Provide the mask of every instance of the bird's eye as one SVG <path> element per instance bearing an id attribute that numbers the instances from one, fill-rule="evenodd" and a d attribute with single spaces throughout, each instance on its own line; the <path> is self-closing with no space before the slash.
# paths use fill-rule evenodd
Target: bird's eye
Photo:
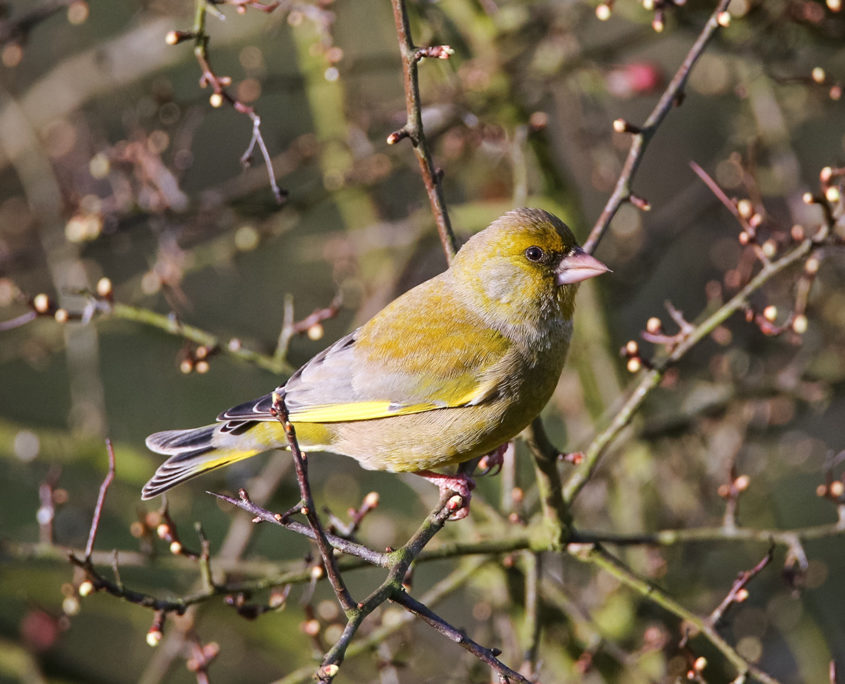
<path id="1" fill-rule="evenodd" d="M 531 246 L 525 250 L 525 255 L 527 259 L 533 262 L 539 262 L 544 258 L 545 254 L 542 248 L 535 246 Z"/>

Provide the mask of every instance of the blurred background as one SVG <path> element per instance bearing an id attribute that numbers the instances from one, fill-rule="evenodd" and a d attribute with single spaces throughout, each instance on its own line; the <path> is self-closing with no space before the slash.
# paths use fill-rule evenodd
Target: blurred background
<path id="1" fill-rule="evenodd" d="M 407 141 L 388 147 L 384 139 L 405 122 L 401 69 L 389 1 L 284 2 L 272 12 L 222 5 L 206 17 L 211 65 L 237 100 L 255 108 L 286 202 L 276 204 L 260 156 L 245 170 L 239 160 L 249 144 L 253 122 L 227 105 L 212 108 L 190 40 L 170 47 L 165 34 L 192 28 L 193 4 L 166 0 L 0 1 L 0 331 L 0 681 L 189 682 L 191 644 L 217 642 L 221 651 L 209 670 L 211 681 L 270 681 L 307 665 L 338 636 L 341 615 L 326 584 L 293 586 L 285 608 L 249 621 L 218 597 L 171 621 L 155 651 L 144 643 L 153 613 L 102 594 L 80 599 L 61 547 L 83 548 L 106 462 L 105 436 L 115 443 L 118 476 L 108 495 L 96 546 L 106 567 L 117 548 L 124 583 L 159 596 L 187 595 L 198 587 L 199 570 L 149 535 L 154 502 L 140 503 L 140 488 L 160 462 L 142 443 L 150 431 L 207 424 L 222 409 L 267 392 L 295 368 L 408 288 L 446 267 L 414 155 Z M 837 0 L 734 0 L 731 26 L 720 32 L 691 75 L 684 100 L 655 136 L 631 189 L 652 205 L 648 213 L 624 204 L 596 253 L 615 272 L 581 289 L 571 359 L 545 415 L 549 435 L 561 450 L 582 450 L 622 402 L 633 379 L 618 351 L 656 315 L 672 333 L 665 300 L 693 320 L 736 292 L 754 268 L 734 218 L 689 167 L 694 160 L 733 198 L 749 199 L 776 251 L 786 250 L 794 223 L 814 231 L 823 214 L 801 194 L 819 191 L 819 172 L 845 160 L 845 17 Z M 456 231 L 462 240 L 507 209 L 526 204 L 558 212 L 583 241 L 618 178 L 631 137 L 611 129 L 616 118 L 642 123 L 715 7 L 696 0 L 654 12 L 631 0 L 617 0 L 605 22 L 592 3 L 579 1 L 443 0 L 408 3 L 415 43 L 452 45 L 455 55 L 420 64 L 424 121 Z M 750 479 L 739 500 L 738 522 L 759 529 L 791 529 L 834 522 L 838 508 L 816 490 L 842 478 L 845 359 L 845 269 L 841 250 L 823 257 L 809 299 L 806 332 L 771 336 L 736 315 L 671 371 L 578 498 L 573 517 L 578 530 L 624 533 L 719 525 L 726 506 L 719 489 L 741 473 Z M 656 682 L 685 677 L 692 657 L 707 656 L 703 681 L 729 681 L 736 673 L 701 639 L 684 650 L 680 621 L 602 572 L 564 556 L 543 555 L 540 672 L 544 682 Z M 839 535 L 806 543 L 804 568 L 781 549 L 719 629 L 740 653 L 784 682 L 826 682 L 832 658 L 845 668 L 845 547 Z M 309 564 L 307 542 L 279 528 L 255 528 L 203 491 L 263 490 L 270 509 L 285 510 L 299 498 L 286 456 L 271 453 L 174 490 L 167 500 L 186 546 L 199 547 L 192 525 L 200 520 L 223 569 L 245 578 Z M 310 460 L 316 500 L 342 519 L 373 489 L 382 502 L 364 521 L 358 538 L 374 548 L 402 544 L 435 501 L 435 488 L 398 476 L 362 471 L 352 460 L 323 454 Z M 617 551 L 634 569 L 704 616 L 718 606 L 737 574 L 761 560 L 767 544 L 712 541 Z M 515 666 L 524 658 L 526 557 L 516 554 L 486 565 L 436 609 Z M 413 625 L 345 664 L 339 681 L 489 682 L 489 671 L 424 625 Z M 495 538 L 538 512 L 530 457 L 519 443 L 516 466 L 502 478 L 481 478 L 477 499 L 504 517 L 482 512 L 446 529 L 434 542 Z M 798 267 L 754 295 L 755 311 L 774 304 L 781 322 L 793 306 Z M 150 324 L 149 310 L 209 332 L 223 350 L 206 349 Z M 419 564 L 413 590 L 423 592 L 461 562 Z M 114 316 L 87 297 L 106 277 L 116 302 L 136 307 Z M 355 596 L 376 585 L 379 571 L 347 573 Z M 295 330 L 288 324 L 340 301 L 332 317 Z M 390 607 L 369 618 L 364 634 L 402 614 Z M 261 366 L 228 353 L 237 348 L 259 351 L 272 361 Z M 34 303 L 49 313 L 31 320 Z"/>

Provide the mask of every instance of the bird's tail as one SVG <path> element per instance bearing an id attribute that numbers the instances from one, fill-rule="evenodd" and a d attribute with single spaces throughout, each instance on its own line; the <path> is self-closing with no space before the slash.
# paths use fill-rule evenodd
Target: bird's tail
<path id="1" fill-rule="evenodd" d="M 142 499 L 150 499 L 187 480 L 207 472 L 253 456 L 268 448 L 251 440 L 235 439 L 221 430 L 223 423 L 198 428 L 182 430 L 172 430 L 155 433 L 146 438 L 146 445 L 151 451 L 170 456 L 167 460 L 159 466 L 154 475 L 142 488 Z"/>

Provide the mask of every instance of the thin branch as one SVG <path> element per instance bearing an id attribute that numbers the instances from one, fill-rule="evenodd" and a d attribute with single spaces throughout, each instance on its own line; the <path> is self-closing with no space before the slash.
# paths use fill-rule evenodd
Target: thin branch
<path id="1" fill-rule="evenodd" d="M 541 611 L 541 601 L 539 587 L 542 576 L 542 554 L 526 553 L 523 555 L 525 584 L 525 634 L 526 646 L 524 650 L 524 661 L 523 668 L 531 677 L 537 670 L 543 622 L 540 615 Z"/>
<path id="2" fill-rule="evenodd" d="M 131 321 L 152 327 L 215 351 L 245 361 L 274 374 L 290 373 L 294 370 L 283 357 L 267 354 L 245 347 L 239 339 L 233 338 L 226 342 L 212 333 L 194 326 L 186 324 L 173 315 L 165 315 L 146 308 L 115 302 L 108 304 L 105 310 L 112 317 Z"/>
<path id="3" fill-rule="evenodd" d="M 756 275 L 735 296 L 693 328 L 687 336 L 677 344 L 669 354 L 655 363 L 652 368 L 645 372 L 625 402 L 615 414 L 609 425 L 595 436 L 585 452 L 582 464 L 576 468 L 564 486 L 563 495 L 564 501 L 570 505 L 592 476 L 603 453 L 630 422 L 647 397 L 659 384 L 668 368 L 676 363 L 709 334 L 736 312 L 745 309 L 751 295 L 779 273 L 804 259 L 827 238 L 827 231 L 824 227 L 818 236 L 804 240 L 777 260 L 764 265 Z"/>
<path id="4" fill-rule="evenodd" d="M 513 681 L 530 684 L 529 680 L 505 665 L 497 657 L 501 652 L 497 649 L 489 649 L 482 646 L 470 638 L 462 631 L 457 629 L 438 616 L 425 605 L 404 592 L 396 592 L 391 599 L 419 617 L 446 638 L 457 643 L 463 648 L 471 653 L 498 673 L 501 681 L 509 682 Z"/>
<path id="5" fill-rule="evenodd" d="M 421 596 L 420 601 L 426 605 L 430 605 L 438 603 L 477 575 L 478 570 L 491 561 L 485 557 L 466 562 L 437 583 Z M 411 623 L 416 618 L 412 612 L 404 612 L 394 620 L 382 624 L 366 636 L 356 641 L 349 646 L 346 652 L 346 658 L 348 658 L 367 653 L 390 636 Z M 272 684 L 302 684 L 313 681 L 313 666 L 304 666 Z"/>
<path id="6" fill-rule="evenodd" d="M 283 393 L 274 390 L 273 396 L 272 411 L 283 427 L 293 459 L 301 496 L 300 511 L 307 519 L 312 530 L 323 561 L 327 576 L 343 609 L 348 612 L 354 609 L 356 604 L 352 598 L 338 569 L 332 548 L 327 540 L 325 532 L 317 515 L 307 475 L 307 463 L 298 443 L 294 427 L 290 420 Z"/>
<path id="7" fill-rule="evenodd" d="M 572 519 L 569 508 L 563 498 L 562 486 L 558 468 L 558 451 L 552 444 L 547 435 L 541 418 L 537 416 L 525 432 L 525 438 L 533 457 L 536 481 L 539 491 L 544 520 L 549 529 L 549 538 L 553 544 L 564 544 L 571 530 Z"/>
<path id="8" fill-rule="evenodd" d="M 577 559 L 600 568 L 639 594 L 687 622 L 699 633 L 703 635 L 736 668 L 739 678 L 749 674 L 765 684 L 779 684 L 777 680 L 744 658 L 716 631 L 715 627 L 706 620 L 687 609 L 658 587 L 640 578 L 621 562 L 598 546 L 591 545 L 586 549 L 577 549 L 572 555 Z"/>
<path id="9" fill-rule="evenodd" d="M 636 201 L 642 203 L 641 199 L 632 195 L 631 186 L 635 174 L 639 167 L 648 145 L 661 124 L 673 107 L 679 103 L 689 75 L 693 67 L 703 53 L 707 45 L 720 27 L 719 18 L 726 10 L 730 0 L 720 0 L 718 5 L 710 17 L 676 73 L 642 127 L 623 126 L 632 136 L 631 146 L 622 170 L 614 189 L 583 247 L 588 253 L 594 252 L 620 206 L 625 202 Z"/>
<path id="10" fill-rule="evenodd" d="M 115 476 L 115 456 L 113 446 L 110 439 L 106 439 L 106 447 L 108 455 L 108 472 L 99 489 L 98 497 L 93 514 L 86 545 L 84 558 L 86 562 L 90 562 L 99 526 L 101 516 L 106 494 Z"/>
<path id="11" fill-rule="evenodd" d="M 345 657 L 346 651 L 353 637 L 365 618 L 380 605 L 392 597 L 397 592 L 403 591 L 403 581 L 412 562 L 418 557 L 425 546 L 443 527 L 451 512 L 448 502 L 452 496 L 446 492 L 415 533 L 401 549 L 390 553 L 390 570 L 384 582 L 363 601 L 347 612 L 348 622 L 340 638 L 324 657 L 317 676 L 320 681 L 332 681 Z"/>
<path id="12" fill-rule="evenodd" d="M 741 571 L 727 595 L 713 611 L 709 617 L 709 623 L 715 628 L 731 605 L 744 601 L 748 594 L 747 589 L 748 584 L 772 561 L 774 547 L 770 547 L 765 556 L 752 568 L 748 570 Z"/>
<path id="13" fill-rule="evenodd" d="M 211 67 L 208 51 L 210 38 L 206 30 L 206 18 L 209 11 L 222 17 L 213 0 L 195 0 L 194 24 L 191 32 L 169 31 L 166 40 L 168 44 L 174 45 L 189 39 L 194 39 L 194 55 L 200 67 L 202 74 L 200 81 L 202 87 L 210 86 L 213 92 L 209 99 L 211 106 L 217 108 L 226 102 L 236 111 L 249 117 L 253 123 L 250 141 L 245 152 L 240 159 L 244 165 L 249 165 L 253 151 L 257 146 L 262 156 L 276 203 L 282 205 L 287 197 L 287 192 L 278 186 L 272 160 L 261 133 L 261 120 L 255 109 L 230 94 L 227 88 L 231 83 L 231 78 L 226 76 L 218 76 Z M 263 3 L 252 0 L 237 0 L 233 3 L 241 11 L 251 7 L 268 13 L 273 11 L 279 3 Z"/>
<path id="14" fill-rule="evenodd" d="M 448 58 L 452 51 L 448 46 L 437 46 L 420 49 L 413 44 L 405 0 L 391 0 L 402 62 L 403 78 L 407 116 L 407 120 L 402 128 L 390 134 L 387 140 L 388 144 L 394 144 L 406 137 L 410 140 L 418 160 L 422 177 L 435 219 L 439 236 L 448 261 L 450 262 L 457 250 L 457 244 L 450 222 L 442 191 L 442 172 L 435 168 L 432 155 L 423 130 L 418 73 L 418 62 L 425 57 Z"/>
<path id="15" fill-rule="evenodd" d="M 206 492 L 215 497 L 241 509 L 253 516 L 253 522 L 266 522 L 284 527 L 296 533 L 316 541 L 317 537 L 316 532 L 311 527 L 285 517 L 280 514 L 271 512 L 255 504 L 244 489 L 240 489 L 238 498 L 215 492 Z M 374 551 L 365 546 L 336 535 L 325 533 L 325 537 L 330 546 L 337 550 L 361 559 L 372 565 L 382 567 L 389 567 L 388 555 Z"/>

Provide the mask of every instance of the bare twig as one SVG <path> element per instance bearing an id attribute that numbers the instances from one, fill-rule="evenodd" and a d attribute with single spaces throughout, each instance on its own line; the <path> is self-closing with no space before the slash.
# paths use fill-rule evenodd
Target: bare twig
<path id="1" fill-rule="evenodd" d="M 267 172 L 272 192 L 278 204 L 283 204 L 288 193 L 278 186 L 273 167 L 272 160 L 261 133 L 261 120 L 255 109 L 230 94 L 227 88 L 231 83 L 231 78 L 218 76 L 211 67 L 208 51 L 209 37 L 205 26 L 207 14 L 210 10 L 218 11 L 210 0 L 195 0 L 194 24 L 191 32 L 183 32 L 171 31 L 167 37 L 167 42 L 173 45 L 193 37 L 194 43 L 194 54 L 200 66 L 202 73 L 200 81 L 201 87 L 210 86 L 213 92 L 210 98 L 211 105 L 216 108 L 226 102 L 236 111 L 249 117 L 252 122 L 252 131 L 250 141 L 245 152 L 241 158 L 243 164 L 248 165 L 256 146 L 261 153 Z M 272 12 L 279 3 L 263 3 L 252 0 L 236 0 L 233 4 L 237 5 L 239 10 L 251 7 L 267 12 Z"/>
<path id="2" fill-rule="evenodd" d="M 642 579 L 621 562 L 598 546 L 591 545 L 586 548 L 582 547 L 574 549 L 573 556 L 585 562 L 590 563 L 602 569 L 633 590 L 687 622 L 699 633 L 703 635 L 736 669 L 739 676 L 750 675 L 765 684 L 779 684 L 777 680 L 744 658 L 720 635 L 712 624 L 687 609 L 656 586 Z"/>
<path id="3" fill-rule="evenodd" d="M 85 561 L 90 562 L 102 512 L 106 495 L 109 488 L 114 479 L 115 473 L 115 456 L 113 446 L 110 439 L 106 439 L 106 447 L 108 455 L 108 472 L 99 489 L 97 502 L 94 511 L 85 550 Z"/>
<path id="4" fill-rule="evenodd" d="M 505 665 L 497 657 L 501 652 L 497 649 L 489 649 L 482 646 L 467 636 L 464 632 L 453 627 L 423 604 L 404 592 L 395 592 L 391 598 L 395 602 L 401 605 L 419 617 L 445 637 L 457 643 L 490 667 L 500 675 L 500 681 L 509 682 L 520 682 L 524 684 L 530 684 L 528 680 L 520 674 Z"/>
<path id="5" fill-rule="evenodd" d="M 390 134 L 387 140 L 388 144 L 394 144 L 407 137 L 414 147 L 419 164 L 422 177 L 433 212 L 441 242 L 449 262 L 457 250 L 457 246 L 443 196 L 441 172 L 435 168 L 432 156 L 423 130 L 418 75 L 418 62 L 425 57 L 448 58 L 452 50 L 447 46 L 436 46 L 422 49 L 415 46 L 412 41 L 406 5 L 404 0 L 391 0 L 401 56 L 407 115 L 407 120 L 402 128 Z"/>
<path id="6" fill-rule="evenodd" d="M 702 340 L 737 311 L 743 310 L 748 305 L 749 297 L 771 279 L 786 269 L 801 261 L 827 239 L 828 231 L 823 228 L 815 238 L 805 240 L 776 260 L 764 265 L 742 290 L 717 310 L 706 317 L 663 358 L 658 361 L 644 374 L 620 409 L 615 414 L 609 425 L 595 436 L 586 450 L 583 463 L 574 471 L 564 487 L 564 501 L 570 504 L 591 477 L 602 454 L 630 422 L 647 397 L 659 384 L 668 368 L 677 362 Z"/>
<path id="7" fill-rule="evenodd" d="M 748 592 L 747 587 L 751 580 L 757 575 L 771 562 L 773 555 L 774 547 L 770 547 L 765 556 L 751 569 L 740 572 L 727 595 L 725 597 L 709 616 L 709 624 L 716 627 L 726 612 L 733 604 L 742 602 L 747 598 Z"/>
<path id="8" fill-rule="evenodd" d="M 328 578 L 344 611 L 351 611 L 356 605 L 349 592 L 342 577 L 339 572 L 334 555 L 316 511 L 307 475 L 307 463 L 296 438 L 295 429 L 289 418 L 288 412 L 285 404 L 283 393 L 274 392 L 272 410 L 283 427 L 293 459 L 301 496 L 300 511 L 306 517 L 313 532 L 315 540 L 319 549 Z"/>
<path id="9" fill-rule="evenodd" d="M 207 492 L 215 497 L 241 509 L 253 516 L 253 522 L 266 522 L 284 527 L 296 533 L 316 541 L 316 533 L 311 527 L 285 517 L 277 513 L 273 513 L 255 504 L 244 489 L 240 489 L 238 498 L 218 493 Z M 326 533 L 325 537 L 329 545 L 339 551 L 360 558 L 370 564 L 381 567 L 389 567 L 388 555 L 373 551 L 367 547 L 336 535 Z"/>
<path id="10" fill-rule="evenodd" d="M 631 146 L 620 176 L 612 193 L 583 246 L 586 251 L 591 253 L 595 250 L 620 206 L 627 201 L 643 205 L 643 200 L 632 194 L 631 184 L 648 145 L 665 118 L 682 96 L 689 74 L 720 26 L 719 18 L 727 8 L 729 0 L 720 1 L 653 110 L 641 127 L 626 126 L 621 128 L 629 131 L 632 136 Z"/>

